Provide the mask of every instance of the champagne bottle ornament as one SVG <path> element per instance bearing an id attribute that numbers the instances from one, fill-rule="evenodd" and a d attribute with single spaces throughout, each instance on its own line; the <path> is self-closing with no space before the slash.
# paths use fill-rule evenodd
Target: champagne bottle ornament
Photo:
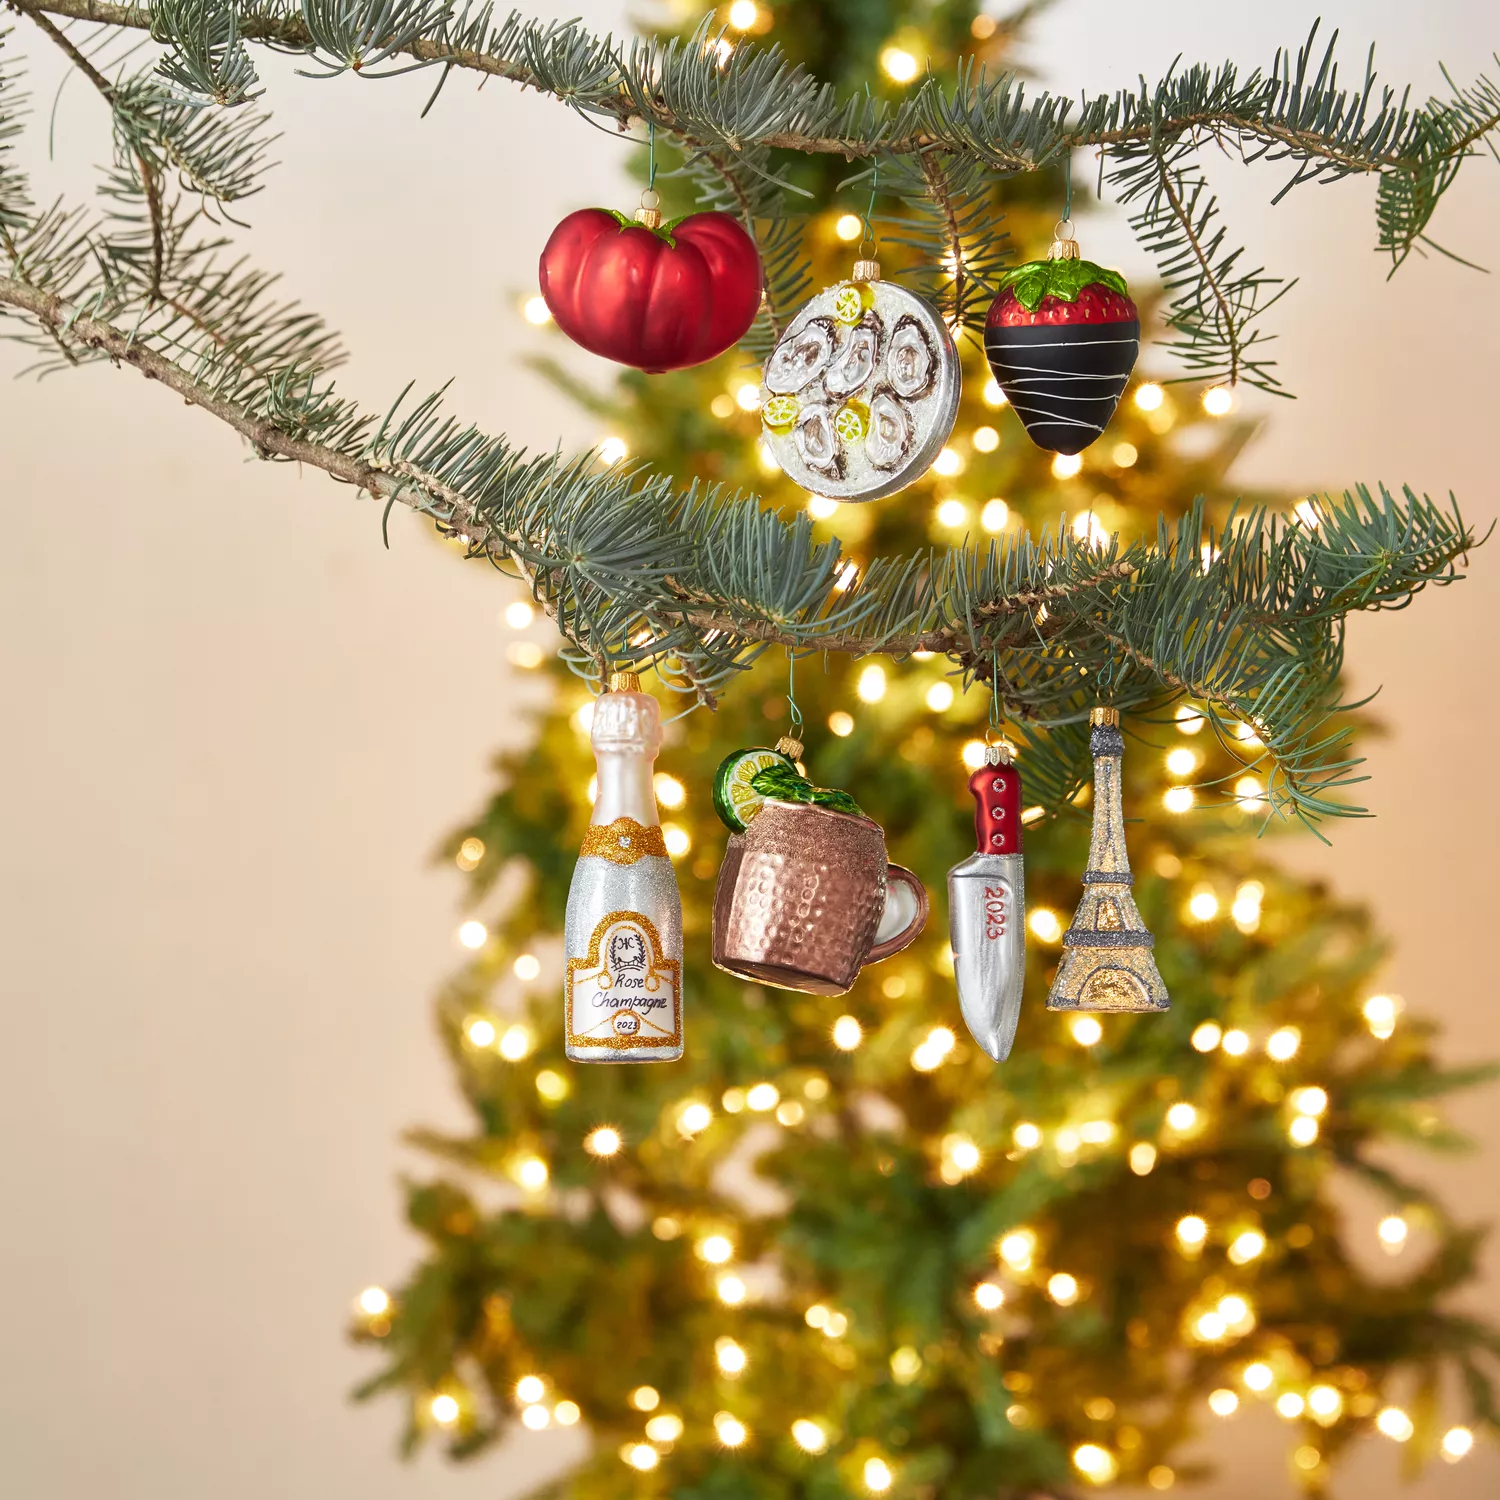
<path id="1" fill-rule="evenodd" d="M 565 917 L 565 1046 L 569 1059 L 588 1062 L 646 1062 L 678 1059 L 683 1055 L 681 985 L 683 951 L 681 897 L 659 823 L 652 772 L 662 736 L 656 699 L 641 691 L 636 673 L 614 673 L 595 702 L 591 731 L 597 771 L 597 796 L 570 886 Z"/>
<path id="2" fill-rule="evenodd" d="M 1084 894 L 1063 941 L 1064 952 L 1048 998 L 1047 1009 L 1108 1012 L 1149 1012 L 1169 1009 L 1169 998 L 1151 952 L 1155 942 L 1142 920 L 1132 895 L 1133 880 L 1125 841 L 1121 773 L 1124 744 L 1116 708 L 1097 707 L 1091 711 L 1091 750 L 1094 762 L 1093 818 L 1088 866 L 1083 876 Z"/>
<path id="3" fill-rule="evenodd" d="M 1080 453 L 1103 433 L 1124 391 L 1139 353 L 1140 321 L 1123 276 L 1081 258 L 1069 218 L 1059 222 L 1048 259 L 1008 269 L 986 319 L 985 349 L 993 374 L 1035 444 L 1044 449 L 1068 455 Z"/>
<path id="4" fill-rule="evenodd" d="M 1013 763 L 1013 746 L 1004 741 L 986 746 L 985 761 L 969 778 L 969 789 L 975 800 L 976 852 L 948 871 L 950 937 L 959 1002 L 964 1021 L 976 1042 L 995 1062 L 1005 1061 L 1010 1053 L 1019 1017 L 1025 978 L 1025 891 L 1022 846 L 1022 801 L 1020 773 Z"/>
<path id="5" fill-rule="evenodd" d="M 765 443 L 783 471 L 805 491 L 839 502 L 867 502 L 902 490 L 926 472 L 951 435 L 959 404 L 962 368 L 946 323 L 929 303 L 903 287 L 881 280 L 879 262 L 871 258 L 856 259 L 851 279 L 818 293 L 800 309 L 764 364 L 760 396 Z"/>

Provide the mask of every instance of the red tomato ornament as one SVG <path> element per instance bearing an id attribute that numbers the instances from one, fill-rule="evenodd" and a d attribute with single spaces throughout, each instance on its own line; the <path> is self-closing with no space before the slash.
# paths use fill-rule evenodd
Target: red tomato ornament
<path id="1" fill-rule="evenodd" d="M 701 364 L 727 350 L 746 334 L 761 304 L 762 269 L 755 243 L 736 219 L 718 211 L 697 214 L 653 228 L 608 209 L 583 209 L 559 222 L 541 254 L 539 272 L 541 294 L 558 325 L 578 345 L 606 358 L 654 373 Z"/>

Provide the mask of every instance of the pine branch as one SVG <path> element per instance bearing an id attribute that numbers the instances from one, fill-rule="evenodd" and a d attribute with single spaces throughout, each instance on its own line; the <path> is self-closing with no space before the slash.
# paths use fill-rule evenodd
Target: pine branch
<path id="1" fill-rule="evenodd" d="M 1113 160 L 1124 199 L 1142 204 L 1131 221 L 1143 243 L 1158 256 L 1175 299 L 1169 315 L 1176 350 L 1193 373 L 1280 389 L 1253 322 L 1290 288 L 1281 278 L 1235 270 L 1242 251 L 1227 247 L 1215 202 L 1193 160 L 1207 144 L 1248 161 L 1290 162 L 1293 171 L 1277 198 L 1301 184 L 1376 175 L 1378 243 L 1396 267 L 1423 245 L 1435 206 L 1465 160 L 1500 131 L 1500 88 L 1485 78 L 1417 109 L 1378 82 L 1370 64 L 1356 93 L 1338 88 L 1333 42 L 1315 54 L 1316 24 L 1302 49 L 1278 52 L 1270 69 L 1176 69 L 1154 87 L 1066 100 L 1044 93 L 1029 101 L 1018 79 L 965 66 L 951 89 L 928 77 L 894 107 L 856 95 L 845 97 L 784 60 L 778 50 L 740 42 L 725 56 L 707 22 L 688 42 L 635 41 L 626 52 L 577 25 L 530 21 L 514 13 L 496 24 L 488 7 L 454 12 L 445 0 L 308 0 L 295 15 L 279 0 L 167 0 L 149 10 L 106 0 L 12 0 L 16 5 L 121 28 L 149 29 L 172 49 L 160 72 L 177 89 L 224 105 L 248 99 L 255 77 L 243 44 L 253 41 L 306 55 L 320 77 L 352 71 L 368 77 L 432 66 L 503 78 L 545 92 L 618 131 L 646 123 L 681 147 L 707 202 L 727 198 L 752 230 L 763 219 L 769 312 L 752 341 L 757 351 L 771 341 L 797 284 L 797 238 L 780 203 L 789 185 L 770 163 L 773 151 L 909 163 L 940 217 L 952 206 L 952 183 L 967 170 L 1009 176 L 1048 168 L 1070 151 L 1092 149 Z M 954 262 L 961 303 L 971 267 Z M 950 222 L 949 249 L 961 236 Z"/>

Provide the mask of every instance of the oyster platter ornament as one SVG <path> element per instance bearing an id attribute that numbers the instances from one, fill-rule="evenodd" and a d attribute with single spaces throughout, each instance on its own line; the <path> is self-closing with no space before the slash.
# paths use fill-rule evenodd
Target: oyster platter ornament
<path id="1" fill-rule="evenodd" d="M 781 469 L 798 485 L 812 494 L 840 502 L 866 502 L 895 493 L 920 478 L 946 444 L 957 414 L 961 385 L 959 357 L 947 326 L 930 304 L 901 286 L 882 281 L 877 261 L 857 260 L 850 280 L 820 292 L 801 308 L 765 363 L 760 394 L 765 441 Z"/>

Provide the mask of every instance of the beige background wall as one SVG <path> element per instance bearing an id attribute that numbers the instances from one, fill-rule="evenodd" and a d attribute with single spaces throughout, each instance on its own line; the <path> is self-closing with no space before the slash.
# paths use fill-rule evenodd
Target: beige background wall
<path id="1" fill-rule="evenodd" d="M 0 1283 L 6 1290 L 0 1370 L 0 1492 L 50 1500 L 308 1500 L 510 1493 L 565 1452 L 565 1438 L 530 1438 L 477 1468 L 394 1461 L 392 1408 L 350 1409 L 344 1395 L 372 1362 L 340 1341 L 347 1299 L 366 1281 L 399 1278 L 415 1250 L 397 1223 L 396 1173 L 424 1168 L 397 1140 L 408 1123 L 464 1124 L 430 1030 L 427 995 L 455 957 L 455 878 L 425 863 L 438 833 L 475 803 L 489 750 L 513 734 L 532 687 L 505 669 L 501 582 L 446 555 L 403 518 L 382 550 L 377 509 L 313 475 L 247 463 L 231 437 L 128 374 L 101 369 L 0 387 L 0 680 L 4 685 L 0 862 Z M 413 124 L 429 82 L 315 85 L 270 65 L 286 164 L 254 207 L 256 255 L 346 333 L 356 356 L 345 382 L 373 403 L 405 383 L 455 377 L 458 409 L 532 443 L 583 442 L 594 432 L 517 364 L 541 339 L 513 315 L 549 225 L 573 206 L 616 198 L 620 153 L 589 127 L 513 90 L 452 87 L 425 125 Z M 1497 283 L 1435 258 L 1383 285 L 1366 184 L 1305 191 L 1271 214 L 1275 169 L 1221 174 L 1234 225 L 1270 265 L 1301 267 L 1303 283 L 1276 321 L 1295 404 L 1279 402 L 1243 473 L 1311 488 L 1378 476 L 1457 494 L 1481 527 L 1495 517 Z M 1398 946 L 1390 983 L 1447 1026 L 1452 1060 L 1500 1055 L 1500 1028 L 1479 940 L 1493 925 L 1494 550 L 1476 555 L 1475 580 L 1354 631 L 1352 677 L 1361 690 L 1381 682 L 1390 737 L 1370 746 L 1374 821 L 1338 827 L 1331 851 L 1307 844 L 1294 857 L 1375 905 Z M 1045 77 L 1102 88 L 1154 74 L 1174 57 L 1262 56 L 1306 30 L 1307 6 L 1065 0 L 1039 22 L 1032 58 Z M 1500 41 L 1484 0 L 1365 1 L 1334 14 L 1356 63 L 1372 36 L 1392 78 L 1436 89 L 1438 56 L 1465 77 Z M 1281 1494 L 1288 1433 L 1273 1420 L 1216 1428 L 1224 1500 Z M 1500 167 L 1479 161 L 1439 213 L 1437 236 L 1479 260 L 1500 259 Z M 87 191 L 101 138 L 96 104 L 71 85 L 59 113 L 57 161 L 34 163 L 47 190 Z M 1475 1218 L 1500 1212 L 1493 1155 L 1423 1169 Z M 1500 1489 L 1493 1448 L 1411 1491 L 1424 1500 L 1477 1500 Z M 1362 1452 L 1337 1493 L 1395 1494 L 1395 1453 L 1382 1441 Z M 1460 1100 L 1453 1117 L 1493 1144 L 1500 1135 L 1500 1093 Z M 1090 226 L 1091 250 L 1143 270 L 1124 239 Z M 598 1 L 543 9 L 618 24 L 618 7 Z M 57 68 L 41 54 L 35 92 L 47 109 Z M 1496 1258 L 1475 1306 L 1497 1315 Z M 19 351 L 0 348 L 0 375 L 20 369 Z"/>

